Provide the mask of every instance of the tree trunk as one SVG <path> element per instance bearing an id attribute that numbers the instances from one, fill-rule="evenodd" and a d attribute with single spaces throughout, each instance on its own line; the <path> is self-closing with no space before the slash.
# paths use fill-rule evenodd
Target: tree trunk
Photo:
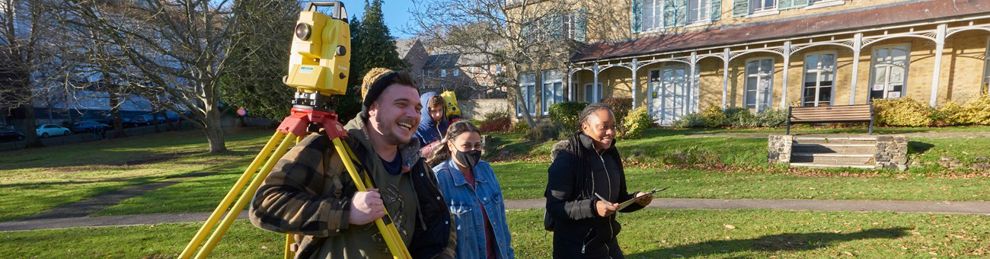
<path id="1" fill-rule="evenodd" d="M 29 101 L 21 105 L 21 109 L 23 109 L 24 114 L 24 118 L 22 127 L 27 147 L 42 147 L 43 145 L 38 137 L 36 133 L 36 117 L 32 102 L 29 99 Z"/>
<path id="2" fill-rule="evenodd" d="M 120 138 L 126 136 L 122 123 L 122 119 L 120 113 L 120 96 L 114 93 L 109 93 L 109 104 L 111 108 L 111 112 L 113 132 L 111 135 L 111 138 Z"/>
<path id="3" fill-rule="evenodd" d="M 207 136 L 210 148 L 210 153 L 222 153 L 226 151 L 224 135 L 221 123 L 221 113 L 214 107 L 208 107 L 205 120 L 204 130 Z"/>

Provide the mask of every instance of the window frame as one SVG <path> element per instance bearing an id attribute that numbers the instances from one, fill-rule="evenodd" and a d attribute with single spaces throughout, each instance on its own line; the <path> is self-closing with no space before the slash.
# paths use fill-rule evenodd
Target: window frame
<path id="1" fill-rule="evenodd" d="M 652 109 L 653 118 L 659 123 L 663 125 L 671 125 L 675 121 L 682 118 L 691 112 L 685 112 L 687 106 L 690 106 L 693 97 L 689 96 L 691 75 L 690 66 L 687 64 L 679 62 L 670 62 L 650 70 L 647 76 L 647 80 L 649 84 L 658 84 L 656 85 L 648 85 L 648 87 L 657 87 L 651 92 L 657 97 L 649 96 L 654 99 L 659 99 L 659 103 L 660 109 L 653 109 L 657 104 L 657 100 L 653 100 L 649 109 Z M 683 70 L 684 76 L 680 93 L 682 97 L 682 102 L 679 106 L 677 102 L 678 91 L 677 87 L 671 87 L 670 98 L 672 102 L 669 107 L 672 118 L 667 118 L 663 110 L 668 108 L 666 104 L 664 93 L 666 88 L 665 82 L 673 81 L 673 78 L 665 78 L 664 70 L 674 71 Z M 655 72 L 657 76 L 655 81 L 651 81 Z M 676 72 L 671 74 L 676 77 Z"/>
<path id="2" fill-rule="evenodd" d="M 688 26 L 692 25 L 707 24 L 712 22 L 712 0 L 687 0 L 687 6 L 685 7 L 687 12 L 686 23 Z M 691 20 L 692 14 L 691 9 L 692 3 L 699 6 L 697 15 L 703 14 L 705 15 L 704 19 Z M 701 4 L 702 1 L 705 1 L 704 5 Z M 697 16 L 697 18 L 701 16 Z"/>
<path id="3" fill-rule="evenodd" d="M 801 98 L 800 103 L 804 108 L 805 102 L 805 91 L 807 80 L 807 73 L 808 75 L 807 64 L 808 56 L 816 55 L 820 56 L 825 55 L 833 55 L 832 74 L 833 79 L 830 91 L 829 106 L 835 106 L 836 93 L 838 74 L 838 56 L 837 51 L 831 50 L 824 51 L 820 51 L 805 53 L 802 65 Z M 815 98 L 813 107 L 818 107 L 820 102 L 819 98 Z M 816 77 L 816 85 L 820 93 L 821 84 Z M 822 60 L 819 57 L 819 62 Z M 821 74 L 820 69 L 818 74 Z"/>
<path id="4" fill-rule="evenodd" d="M 523 109 L 519 108 L 519 104 L 526 105 L 530 112 L 531 117 L 537 115 L 536 111 L 535 100 L 536 94 L 535 88 L 536 82 L 535 73 L 521 73 L 519 81 L 520 92 L 522 92 L 523 96 L 520 96 L 516 103 L 516 117 L 523 117 Z M 528 76 L 532 76 L 532 81 L 523 80 Z"/>
<path id="5" fill-rule="evenodd" d="M 549 71 L 543 71 L 541 75 L 541 110 L 543 115 L 549 115 L 549 109 L 551 105 L 558 103 L 563 102 L 563 78 L 558 71 L 547 70 Z M 554 101 L 548 103 L 547 95 L 548 91 L 549 92 Z M 555 77 L 547 76 L 555 73 L 559 75 Z M 548 90 L 548 84 L 551 91 Z M 553 85 L 557 84 L 557 86 Z"/>
<path id="6" fill-rule="evenodd" d="M 844 5 L 846 1 L 842 0 L 809 0 L 809 2 L 808 6 L 804 7 L 804 9 L 814 9 L 831 7 Z"/>
<path id="7" fill-rule="evenodd" d="M 765 4 L 765 0 L 746 0 L 750 2 L 748 9 L 750 15 L 772 14 L 779 13 L 779 0 L 773 0 L 773 8 L 767 8 Z M 760 9 L 755 9 L 754 1 L 757 1 L 762 4 Z"/>
<path id="8" fill-rule="evenodd" d="M 746 109 L 755 109 L 757 113 L 764 111 L 767 107 L 772 108 L 773 101 L 774 81 L 776 70 L 776 59 L 773 57 L 754 57 L 754 58 L 745 59 L 743 73 L 744 76 L 743 81 L 743 105 Z M 759 99 L 760 91 L 757 84 L 754 89 L 756 96 L 754 102 L 753 108 L 751 108 L 747 100 L 749 96 L 748 84 L 750 75 L 749 67 L 749 63 L 756 61 L 757 62 L 762 62 L 758 66 L 758 70 L 762 65 L 763 60 L 771 60 L 769 75 L 770 80 L 768 89 L 769 95 L 762 107 Z M 760 77 L 757 76 L 757 83 L 758 85 Z"/>
<path id="9" fill-rule="evenodd" d="M 873 98 L 872 93 L 875 82 L 876 69 L 875 64 L 878 50 L 883 49 L 892 49 L 900 47 L 904 47 L 906 50 L 903 79 L 900 94 L 900 96 L 895 98 L 902 98 L 907 96 L 909 80 L 912 47 L 910 43 L 897 43 L 893 44 L 889 44 L 873 46 L 871 48 L 870 62 L 869 66 L 870 74 L 869 72 L 870 77 L 868 82 L 868 86 L 866 90 L 867 101 L 871 103 Z M 885 86 L 883 97 L 876 99 L 893 99 L 887 97 L 888 91 Z"/>
<path id="10" fill-rule="evenodd" d="M 603 84 L 602 82 L 598 82 L 597 87 L 597 89 L 592 89 L 592 92 L 593 91 L 597 90 L 598 94 L 598 100 L 594 100 L 592 99 L 596 96 L 593 92 L 590 96 L 588 93 L 588 89 L 595 83 L 592 82 L 588 82 L 590 83 L 585 83 L 583 87 L 584 101 L 589 104 L 598 103 L 605 98 L 602 98 L 604 93 L 603 90 Z"/>
<path id="11" fill-rule="evenodd" d="M 640 33 L 657 32 L 661 31 L 665 28 L 663 24 L 664 2 L 665 0 L 643 0 L 641 3 L 642 6 L 637 10 L 634 11 L 639 13 L 640 19 L 640 26 L 639 31 Z M 652 8 L 649 9 L 653 11 L 651 15 L 652 18 L 651 23 L 651 27 L 646 27 L 645 16 L 644 11 L 646 6 L 648 6 L 647 1 L 652 1 Z"/>

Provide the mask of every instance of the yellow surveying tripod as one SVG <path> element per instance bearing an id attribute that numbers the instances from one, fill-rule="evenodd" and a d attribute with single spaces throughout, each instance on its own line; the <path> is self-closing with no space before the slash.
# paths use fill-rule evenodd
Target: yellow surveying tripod
<path id="1" fill-rule="evenodd" d="M 191 258 L 195 252 L 195 258 L 204 258 L 209 255 L 240 213 L 252 199 L 261 184 L 281 157 L 303 137 L 322 128 L 331 140 L 337 153 L 342 161 L 358 191 L 364 191 L 374 187 L 366 171 L 359 171 L 354 163 L 357 157 L 349 147 L 340 140 L 347 135 L 335 112 L 326 109 L 330 95 L 341 95 L 345 93 L 349 66 L 350 35 L 346 11 L 339 1 L 310 3 L 301 13 L 295 28 L 290 58 L 288 75 L 284 79 L 286 85 L 297 89 L 290 115 L 283 120 L 273 135 L 178 257 L 184 259 Z M 390 216 L 386 210 L 384 218 L 377 219 L 375 223 L 394 258 L 402 259 L 412 258 Z M 291 234 L 286 234 L 285 258 L 291 258 L 295 255 L 289 248 L 293 242 Z M 333 8 L 330 16 L 315 11 L 318 6 Z"/>

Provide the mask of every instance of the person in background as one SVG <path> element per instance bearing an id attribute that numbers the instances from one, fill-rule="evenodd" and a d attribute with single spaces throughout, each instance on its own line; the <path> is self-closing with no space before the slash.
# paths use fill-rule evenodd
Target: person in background
<path id="1" fill-rule="evenodd" d="M 514 251 L 511 246 L 511 238 L 506 218 L 501 188 L 491 166 L 480 159 L 483 147 L 479 129 L 467 121 L 461 121 L 452 124 L 447 131 L 448 135 L 442 142 L 441 146 L 427 162 L 432 165 L 443 196 L 455 218 L 457 235 L 457 257 L 469 259 L 481 258 L 496 259 L 505 259 L 514 258 Z"/>
<path id="2" fill-rule="evenodd" d="M 548 169 L 548 181 L 545 194 L 547 217 L 544 225 L 553 230 L 553 258 L 624 258 L 616 239 L 621 227 L 614 217 L 619 203 L 636 198 L 636 203 L 620 211 L 631 212 L 651 204 L 652 196 L 645 192 L 631 193 L 627 192 L 626 183 L 621 157 L 615 146 L 615 122 L 614 115 L 610 107 L 604 104 L 597 103 L 587 106 L 579 115 L 580 131 L 575 133 L 572 137 L 557 144 L 552 152 L 553 161 Z"/>
<path id="3" fill-rule="evenodd" d="M 449 91 L 444 91 L 441 95 L 446 102 L 446 116 L 449 122 L 453 123 L 461 120 L 461 111 L 457 103 L 456 95 L 454 91 L 447 90 Z"/>
<path id="4" fill-rule="evenodd" d="M 447 118 L 447 109 L 446 102 L 442 96 L 434 92 L 428 92 L 420 95 L 420 100 L 423 106 L 420 112 L 420 121 L 416 132 L 416 136 L 419 140 L 421 148 L 420 150 L 423 157 L 429 157 L 437 147 L 439 142 L 444 136 L 449 125 Z"/>

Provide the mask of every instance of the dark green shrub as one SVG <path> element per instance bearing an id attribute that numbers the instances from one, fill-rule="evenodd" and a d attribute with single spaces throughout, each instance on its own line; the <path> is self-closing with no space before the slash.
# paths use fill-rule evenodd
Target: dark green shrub
<path id="1" fill-rule="evenodd" d="M 552 123 L 539 123 L 534 127 L 528 129 L 525 136 L 527 140 L 537 142 L 542 142 L 558 137 L 560 134 L 560 128 L 556 125 Z"/>
<path id="2" fill-rule="evenodd" d="M 513 124 L 511 129 L 510 132 L 515 133 L 527 133 L 531 127 L 526 123 L 524 118 L 518 118 L 520 119 Z"/>
<path id="3" fill-rule="evenodd" d="M 706 127 L 713 128 L 717 128 L 722 127 L 727 124 L 728 120 L 726 114 L 720 107 L 716 106 L 710 106 L 702 111 L 700 115 L 705 121 Z"/>
<path id="4" fill-rule="evenodd" d="M 562 131 L 567 132 L 573 132 L 579 130 L 578 119 L 578 115 L 587 105 L 586 103 L 578 102 L 562 102 L 550 106 L 549 111 L 550 120 L 559 125 Z"/>
<path id="5" fill-rule="evenodd" d="M 700 114 L 690 114 L 683 116 L 679 119 L 673 123 L 673 126 L 677 128 L 704 128 L 709 127 L 708 121 L 705 117 Z"/>
<path id="6" fill-rule="evenodd" d="M 734 128 L 742 128 L 753 127 L 757 126 L 756 119 L 754 115 L 746 108 L 733 107 L 733 108 L 726 109 L 725 113 L 726 117 L 726 121 L 723 125 Z"/>
<path id="7" fill-rule="evenodd" d="M 787 110 L 775 110 L 768 110 L 758 114 L 755 117 L 755 123 L 757 127 L 777 127 L 785 124 L 787 119 Z"/>
<path id="8" fill-rule="evenodd" d="M 607 105 L 611 108 L 613 112 L 615 117 L 617 129 L 616 129 L 619 135 L 623 135 L 626 130 L 624 120 L 629 113 L 632 108 L 632 98 L 620 98 L 610 97 L 602 100 L 603 103 Z"/>

